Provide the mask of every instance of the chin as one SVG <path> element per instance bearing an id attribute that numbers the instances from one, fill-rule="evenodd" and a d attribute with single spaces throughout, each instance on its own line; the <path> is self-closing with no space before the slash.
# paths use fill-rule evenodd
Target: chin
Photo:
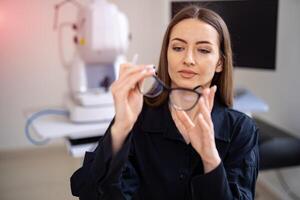
<path id="1" fill-rule="evenodd" d="M 186 80 L 178 80 L 180 81 L 176 81 L 174 86 L 177 87 L 183 88 L 187 88 L 192 89 L 199 85 L 200 85 L 202 84 L 198 82 L 200 81 Z"/>
<path id="2" fill-rule="evenodd" d="M 178 87 L 185 88 L 193 89 L 197 86 L 201 85 L 203 88 L 210 87 L 211 83 L 211 80 L 206 81 L 194 80 L 191 79 L 187 80 L 185 80 L 179 79 L 175 82 L 174 87 Z"/>

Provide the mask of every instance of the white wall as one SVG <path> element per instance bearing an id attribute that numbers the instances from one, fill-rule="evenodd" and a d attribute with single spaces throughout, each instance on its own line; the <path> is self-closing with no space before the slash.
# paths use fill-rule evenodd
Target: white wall
<path id="1" fill-rule="evenodd" d="M 120 10 L 124 12 L 127 16 L 129 20 L 132 36 L 132 40 L 128 54 L 129 60 L 137 52 L 139 56 L 138 63 L 157 64 L 160 52 L 161 45 L 165 27 L 166 25 L 166 21 L 164 17 L 165 8 L 164 7 L 164 1 L 158 0 L 126 0 L 128 1 L 120 0 L 111 0 L 108 2 L 114 3 L 118 6 Z"/>
<path id="2" fill-rule="evenodd" d="M 66 75 L 59 63 L 56 42 L 56 36 L 52 30 L 53 10 L 53 5 L 54 1 L 24 0 L 0 0 L 0 89 L 1 93 L 0 98 L 0 148 L 18 148 L 30 145 L 25 138 L 23 133 L 25 121 L 23 112 L 32 108 L 38 108 L 50 105 L 57 105 L 62 103 L 61 95 L 66 89 Z"/>

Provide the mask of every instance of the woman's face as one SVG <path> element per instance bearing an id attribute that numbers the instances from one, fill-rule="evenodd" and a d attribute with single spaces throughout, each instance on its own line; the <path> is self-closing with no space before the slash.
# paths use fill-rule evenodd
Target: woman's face
<path id="1" fill-rule="evenodd" d="M 167 51 L 168 69 L 171 80 L 172 87 L 176 87 L 193 88 L 199 85 L 205 87 L 209 87 L 215 72 L 221 72 L 223 68 L 219 53 L 219 44 L 218 33 L 211 25 L 196 19 L 185 19 L 175 25 L 171 31 L 168 49 Z"/>

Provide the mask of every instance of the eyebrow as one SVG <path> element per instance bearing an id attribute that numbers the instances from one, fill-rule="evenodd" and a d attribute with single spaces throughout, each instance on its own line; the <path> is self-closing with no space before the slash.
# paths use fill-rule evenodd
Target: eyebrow
<path id="1" fill-rule="evenodd" d="M 196 44 L 211 44 L 212 46 L 212 43 L 208 41 L 197 41 Z M 184 40 L 180 38 L 174 38 L 170 41 L 177 40 L 178 40 L 182 42 L 187 44 L 188 43 Z"/>

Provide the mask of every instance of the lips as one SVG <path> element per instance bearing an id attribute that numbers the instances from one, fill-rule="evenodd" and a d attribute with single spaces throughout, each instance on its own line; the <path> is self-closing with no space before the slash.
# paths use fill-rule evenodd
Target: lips
<path id="1" fill-rule="evenodd" d="M 181 77 L 186 78 L 191 78 L 197 75 L 197 73 L 191 70 L 181 70 L 179 71 L 178 71 L 181 76 Z"/>

